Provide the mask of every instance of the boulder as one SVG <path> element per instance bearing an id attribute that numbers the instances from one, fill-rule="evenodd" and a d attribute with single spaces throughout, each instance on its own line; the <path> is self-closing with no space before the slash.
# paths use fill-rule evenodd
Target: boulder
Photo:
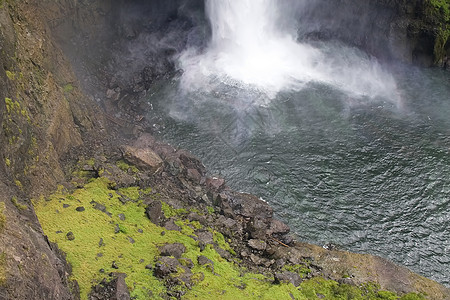
<path id="1" fill-rule="evenodd" d="M 181 258 L 182 254 L 186 251 L 186 247 L 183 244 L 179 243 L 174 243 L 172 244 L 166 244 L 161 247 L 159 247 L 159 250 L 161 254 L 161 256 L 172 256 L 178 259 Z"/>
<path id="2" fill-rule="evenodd" d="M 151 222 L 157 225 L 160 225 L 161 221 L 166 217 L 164 217 L 164 213 L 162 210 L 162 203 L 159 201 L 153 201 L 153 202 L 149 204 L 146 208 L 146 214 L 148 218 L 149 218 Z"/>
<path id="3" fill-rule="evenodd" d="M 127 145 L 121 147 L 123 156 L 127 161 L 142 170 L 145 170 L 154 173 L 160 168 L 161 168 L 163 164 L 163 160 L 161 159 L 159 155 L 149 148 L 137 148 Z"/>

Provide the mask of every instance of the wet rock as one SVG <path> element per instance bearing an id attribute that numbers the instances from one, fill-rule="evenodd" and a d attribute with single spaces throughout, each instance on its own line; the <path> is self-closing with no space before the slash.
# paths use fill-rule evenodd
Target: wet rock
<path id="1" fill-rule="evenodd" d="M 293 272 L 285 271 L 284 272 L 276 273 L 274 277 L 275 277 L 275 283 L 292 283 L 295 287 L 299 286 L 302 281 L 302 280 L 299 274 Z"/>
<path id="2" fill-rule="evenodd" d="M 66 238 L 71 241 L 75 239 L 75 237 L 73 233 L 74 232 L 69 232 L 66 234 Z"/>
<path id="3" fill-rule="evenodd" d="M 165 222 L 164 227 L 165 229 L 170 230 L 177 231 L 181 231 L 181 228 L 177 225 L 175 223 L 174 219 L 170 218 L 172 219 L 169 219 L 169 220 Z"/>
<path id="4" fill-rule="evenodd" d="M 148 218 L 149 218 L 151 222 L 157 225 L 160 225 L 162 220 L 165 218 L 162 209 L 162 203 L 159 201 L 154 201 L 148 205 L 146 209 L 146 214 Z"/>
<path id="5" fill-rule="evenodd" d="M 247 228 L 248 231 L 253 239 L 265 239 L 266 237 L 266 233 L 268 225 L 268 220 L 260 217 L 255 217 L 250 223 Z"/>
<path id="6" fill-rule="evenodd" d="M 143 170 L 147 170 L 151 172 L 151 173 L 155 173 L 158 169 L 162 167 L 163 163 L 162 159 L 153 151 L 149 148 L 137 148 L 130 146 L 126 145 L 121 147 L 122 152 L 125 159 L 132 164 Z"/>
<path id="7" fill-rule="evenodd" d="M 234 211 L 239 214 L 245 217 L 251 218 L 258 217 L 267 221 L 271 220 L 273 215 L 273 211 L 271 207 L 264 201 L 253 195 L 244 193 L 235 193 L 231 199 L 231 204 Z"/>
<path id="8" fill-rule="evenodd" d="M 76 211 L 81 212 L 85 211 L 85 208 L 81 206 L 79 207 L 78 208 L 77 206 Z"/>
<path id="9" fill-rule="evenodd" d="M 266 250 L 267 246 L 267 243 L 265 241 L 261 240 L 252 239 L 248 241 L 248 246 L 254 249 L 259 251 L 263 251 Z"/>
<path id="10" fill-rule="evenodd" d="M 286 234 L 290 232 L 290 230 L 289 226 L 282 222 L 276 219 L 273 219 L 271 222 L 267 233 L 270 235 L 282 235 Z"/>
<path id="11" fill-rule="evenodd" d="M 161 256 L 172 256 L 176 258 L 181 258 L 182 254 L 186 251 L 186 247 L 183 244 L 179 243 L 175 243 L 171 244 L 166 244 L 159 248 L 159 250 L 161 254 Z"/>

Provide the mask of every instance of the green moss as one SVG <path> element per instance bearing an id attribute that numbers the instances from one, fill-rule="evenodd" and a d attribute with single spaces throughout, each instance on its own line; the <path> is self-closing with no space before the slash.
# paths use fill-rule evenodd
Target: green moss
<path id="1" fill-rule="evenodd" d="M 15 80 L 15 74 L 13 72 L 6 70 L 6 76 L 7 76 L 9 80 Z"/>
<path id="2" fill-rule="evenodd" d="M 0 286 L 5 286 L 6 284 L 6 255 L 3 251 L 0 255 Z"/>
<path id="3" fill-rule="evenodd" d="M 122 188 L 118 189 L 119 194 L 124 196 L 129 199 L 133 201 L 137 201 L 140 197 L 140 188 L 138 187 L 129 187 L 127 188 Z"/>
<path id="4" fill-rule="evenodd" d="M 121 161 L 116 162 L 116 166 L 120 168 L 122 171 L 126 172 L 130 172 L 130 171 L 134 174 L 138 173 L 139 171 L 136 166 L 131 165 L 127 164 L 124 160 L 119 160 Z"/>
<path id="5" fill-rule="evenodd" d="M 17 187 L 22 190 L 23 188 L 23 186 L 20 180 L 16 179 L 15 178 L 14 182 Z"/>
<path id="6" fill-rule="evenodd" d="M 11 160 L 9 158 L 5 158 L 5 163 L 7 167 L 10 167 L 11 165 Z"/>
<path id="7" fill-rule="evenodd" d="M 305 278 L 307 275 L 311 273 L 311 269 L 308 266 L 300 264 L 296 264 L 298 265 L 285 265 L 282 269 L 290 272 L 294 272 L 299 274 L 301 278 Z"/>
<path id="8" fill-rule="evenodd" d="M 21 210 L 25 210 L 29 208 L 27 206 L 20 203 L 19 202 L 17 198 L 18 197 L 13 196 L 11 199 L 11 201 L 17 209 Z"/>
<path id="9" fill-rule="evenodd" d="M 8 114 L 10 114 L 13 107 L 13 102 L 11 98 L 5 97 L 5 102 Z"/>
<path id="10" fill-rule="evenodd" d="M 435 41 L 434 50 L 435 63 L 437 64 L 440 63 L 446 54 L 446 45 L 450 36 L 450 0 L 428 0 L 425 6 L 426 16 L 435 26 L 436 32 L 437 32 Z"/>
<path id="11" fill-rule="evenodd" d="M 67 93 L 68 93 L 72 92 L 74 88 L 72 84 L 68 83 L 70 84 L 66 84 L 63 88 L 63 91 Z"/>
<path id="12" fill-rule="evenodd" d="M 5 204 L 4 202 L 0 202 L 0 234 L 3 231 L 6 225 L 6 218 L 5 211 L 6 209 Z"/>
<path id="13" fill-rule="evenodd" d="M 163 202 L 162 205 L 162 211 L 163 211 L 166 218 L 170 218 L 172 217 L 185 215 L 188 213 L 186 209 L 183 208 L 179 209 L 175 209 L 169 205 Z"/>

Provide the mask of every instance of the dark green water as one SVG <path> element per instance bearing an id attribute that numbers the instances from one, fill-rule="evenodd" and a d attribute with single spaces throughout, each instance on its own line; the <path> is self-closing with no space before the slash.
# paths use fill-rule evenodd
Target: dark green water
<path id="1" fill-rule="evenodd" d="M 155 109 L 148 114 L 154 120 L 162 138 L 178 147 L 188 149 L 201 158 L 211 173 L 223 176 L 232 188 L 261 196 L 273 206 L 277 217 L 289 224 L 300 240 L 322 245 L 330 242 L 348 250 L 379 255 L 406 266 L 415 271 L 449 286 L 450 282 L 450 73 L 437 70 L 397 69 L 393 74 L 398 84 L 398 95 L 392 99 L 353 97 L 324 84 L 309 84 L 300 91 L 282 92 L 275 99 L 260 102 L 262 95 L 254 91 L 223 85 L 210 92 L 180 92 L 177 80 L 166 82 L 155 88 L 149 100 Z"/>

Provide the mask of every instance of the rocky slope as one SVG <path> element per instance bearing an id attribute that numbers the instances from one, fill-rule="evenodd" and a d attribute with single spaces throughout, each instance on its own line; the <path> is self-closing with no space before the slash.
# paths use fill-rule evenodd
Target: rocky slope
<path id="1" fill-rule="evenodd" d="M 293 242 L 286 234 L 288 230 L 282 223 L 273 219 L 270 207 L 253 196 L 236 193 L 228 189 L 220 179 L 207 178 L 200 162 L 188 154 L 157 142 L 145 132 L 152 132 L 152 124 L 138 113 L 148 105 L 139 101 L 159 76 L 171 76 L 175 70 L 171 57 L 188 43 L 201 45 L 209 33 L 202 12 L 202 1 L 111 1 L 10 1 L 0 0 L 0 122 L 2 126 L 0 137 L 0 278 L 0 299 L 78 299 L 79 290 L 63 253 L 46 238 L 31 203 L 32 198 L 37 205 L 59 188 L 70 194 L 86 186 L 86 176 L 73 175 L 77 168 L 94 179 L 101 178 L 100 171 L 106 167 L 117 176 L 107 179 L 125 187 L 150 187 L 158 191 L 158 201 L 178 209 L 199 210 L 199 216 L 184 214 L 173 216 L 173 221 L 195 221 L 226 236 L 234 256 L 217 249 L 229 262 L 238 259 L 254 272 L 279 273 L 285 265 L 306 265 L 312 276 L 336 280 L 354 286 L 369 281 L 377 282 L 381 287 L 398 293 L 425 292 L 432 299 L 447 299 L 450 292 L 443 287 L 379 258 L 323 249 Z M 404 51 L 394 52 L 401 57 L 412 57 L 422 39 L 414 39 Z M 155 168 L 147 168 L 156 161 L 141 162 L 133 155 L 138 150 L 157 158 Z M 423 51 L 427 63 L 444 57 L 428 46 Z M 118 169 L 117 165 L 123 158 L 139 169 L 135 173 Z M 156 202 L 154 198 L 142 199 L 151 221 L 155 216 L 151 211 Z M 120 274 L 112 284 L 119 293 L 128 294 Z M 170 219 L 157 213 L 155 225 L 163 228 Z M 301 275 L 289 273 L 287 278 L 278 276 L 272 280 L 292 282 Z M 95 289 L 104 299 L 110 283 L 105 282 Z M 161 272 L 154 275 L 167 283 L 171 273 Z M 77 162 L 94 158 L 93 164 L 75 167 Z M 357 44 L 371 50 L 376 43 Z M 214 212 L 203 220 L 202 215 L 208 216 L 208 207 L 214 207 Z M 431 36 L 436 46 L 436 36 L 433 31 Z M 175 291 L 166 285 L 168 294 Z M 349 273 L 349 265 L 357 267 Z M 198 260 L 191 268 L 198 268 Z M 158 269 L 157 262 L 150 267 Z"/>

